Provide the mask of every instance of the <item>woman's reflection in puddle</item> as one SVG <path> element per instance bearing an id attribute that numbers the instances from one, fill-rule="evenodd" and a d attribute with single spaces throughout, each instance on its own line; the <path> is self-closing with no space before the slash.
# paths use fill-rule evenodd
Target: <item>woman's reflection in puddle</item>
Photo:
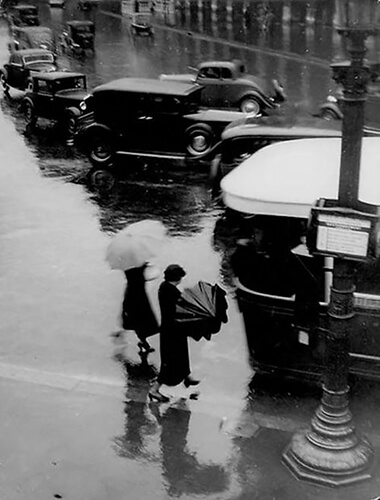
<path id="1" fill-rule="evenodd" d="M 163 475 L 167 486 L 168 495 L 178 497 L 184 494 L 191 494 L 202 495 L 218 493 L 228 489 L 228 474 L 222 466 L 213 464 L 203 464 L 198 461 L 196 454 L 189 451 L 187 443 L 191 413 L 186 400 L 182 399 L 177 402 L 175 406 L 161 405 L 154 403 L 149 404 L 151 411 L 155 416 L 161 428 L 160 443 L 162 458 Z"/>
<path id="2" fill-rule="evenodd" d="M 173 399 L 170 403 L 164 404 L 153 402 L 147 403 L 149 390 L 152 380 L 156 377 L 157 373 L 155 366 L 149 363 L 147 353 L 139 353 L 139 361 L 132 361 L 120 345 L 115 350 L 114 359 L 118 361 L 123 368 L 126 378 L 125 420 L 124 433 L 114 439 L 114 447 L 116 452 L 120 457 L 162 463 L 163 479 L 167 487 L 167 492 L 169 496 L 179 497 L 183 494 L 212 494 L 228 490 L 228 474 L 222 466 L 214 464 L 204 464 L 199 462 L 196 455 L 188 449 L 188 437 L 191 414 L 186 398 Z M 159 439 L 161 455 L 157 455 L 157 443 L 155 439 Z"/>
<path id="3" fill-rule="evenodd" d="M 124 434 L 115 438 L 114 441 L 116 453 L 123 458 L 152 459 L 151 455 L 146 446 L 145 438 L 157 432 L 157 424 L 147 410 L 146 402 L 151 384 L 152 380 L 156 378 L 157 374 L 156 368 L 148 362 L 148 353 L 139 353 L 139 361 L 134 361 L 128 358 L 123 347 L 120 344 L 115 350 L 114 359 L 120 363 L 126 377 L 126 383 L 125 404 L 124 408 L 125 418 Z"/>

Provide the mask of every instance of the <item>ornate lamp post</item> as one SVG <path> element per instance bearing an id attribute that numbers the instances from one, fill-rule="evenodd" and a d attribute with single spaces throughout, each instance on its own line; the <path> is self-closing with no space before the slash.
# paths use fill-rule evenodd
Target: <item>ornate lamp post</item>
<path id="1" fill-rule="evenodd" d="M 309 430 L 295 434 L 291 442 L 283 454 L 283 460 L 298 478 L 330 486 L 350 484 L 370 478 L 370 469 L 373 453 L 370 443 L 356 434 L 351 414 L 348 407 L 349 340 L 354 312 L 353 303 L 355 260 L 338 253 L 334 257 L 334 270 L 330 301 L 328 309 L 329 327 L 326 333 L 326 363 L 321 404 L 313 416 Z M 338 33 L 347 38 L 350 61 L 332 64 L 333 77 L 343 88 L 343 108 L 342 143 L 338 200 L 334 205 L 343 221 L 347 214 L 364 216 L 376 212 L 376 207 L 361 203 L 358 198 L 361 150 L 367 85 L 371 77 L 371 70 L 366 64 L 364 58 L 366 51 L 365 42 L 367 37 L 377 32 L 377 12 L 378 0 L 336 0 L 336 9 L 338 17 Z"/>

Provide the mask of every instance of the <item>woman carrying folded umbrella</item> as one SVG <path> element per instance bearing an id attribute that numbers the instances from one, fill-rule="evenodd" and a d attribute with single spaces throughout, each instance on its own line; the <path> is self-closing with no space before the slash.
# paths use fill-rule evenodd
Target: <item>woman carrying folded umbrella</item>
<path id="1" fill-rule="evenodd" d="M 160 371 L 157 380 L 149 393 L 149 397 L 151 401 L 166 402 L 170 399 L 160 392 L 161 384 L 175 386 L 183 382 L 186 387 L 199 384 L 199 381 L 194 379 L 190 376 L 190 366 L 187 336 L 178 331 L 178 327 L 176 324 L 176 307 L 181 297 L 181 293 L 178 286 L 186 274 L 185 270 L 180 266 L 176 264 L 171 264 L 166 269 L 164 273 L 164 280 L 161 284 L 159 290 L 159 301 L 161 313 L 160 344 L 160 352 L 161 362 Z"/>

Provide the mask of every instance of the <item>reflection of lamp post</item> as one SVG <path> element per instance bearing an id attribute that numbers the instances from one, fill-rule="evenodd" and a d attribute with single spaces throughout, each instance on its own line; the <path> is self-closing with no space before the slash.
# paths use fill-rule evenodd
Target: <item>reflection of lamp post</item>
<path id="1" fill-rule="evenodd" d="M 298 478 L 330 486 L 337 486 L 367 479 L 371 476 L 368 470 L 372 460 L 373 452 L 369 442 L 356 436 L 351 414 L 348 408 L 349 338 L 354 311 L 353 304 L 354 279 L 355 263 L 350 257 L 339 255 L 334 260 L 334 272 L 330 303 L 328 308 L 329 330 L 326 334 L 326 367 L 324 379 L 322 401 L 311 422 L 311 429 L 294 435 L 283 456 L 285 462 Z M 376 11 L 378 0 L 337 0 L 338 33 L 348 38 L 351 61 L 332 65 L 333 77 L 343 88 L 343 106 L 342 145 L 338 201 L 336 206 L 344 214 L 359 209 L 363 212 L 375 212 L 375 207 L 362 204 L 358 199 L 361 150 L 367 84 L 371 77 L 371 71 L 364 61 L 366 37 L 376 34 Z"/>

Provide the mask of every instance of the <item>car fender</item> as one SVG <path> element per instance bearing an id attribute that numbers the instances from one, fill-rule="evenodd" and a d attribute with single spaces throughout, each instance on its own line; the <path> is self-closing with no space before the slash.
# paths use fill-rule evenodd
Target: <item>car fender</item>
<path id="1" fill-rule="evenodd" d="M 68 107 L 70 108 L 66 108 L 64 112 L 66 114 L 64 115 L 72 114 L 77 118 L 79 117 L 81 113 L 79 109 L 75 107 Z"/>
<path id="2" fill-rule="evenodd" d="M 330 111 L 334 113 L 339 119 L 343 119 L 343 113 L 338 103 L 332 102 L 326 102 L 319 107 L 319 114 L 322 115 L 324 111 Z"/>
<path id="3" fill-rule="evenodd" d="M 111 129 L 107 126 L 102 124 L 96 123 L 91 123 L 80 132 L 80 139 L 86 142 L 90 140 L 96 134 L 106 134 L 112 136 L 113 135 Z"/>
<path id="4" fill-rule="evenodd" d="M 6 68 L 5 67 L 1 69 L 0 70 L 0 74 L 3 75 L 5 80 L 8 80 L 8 72 Z"/>

